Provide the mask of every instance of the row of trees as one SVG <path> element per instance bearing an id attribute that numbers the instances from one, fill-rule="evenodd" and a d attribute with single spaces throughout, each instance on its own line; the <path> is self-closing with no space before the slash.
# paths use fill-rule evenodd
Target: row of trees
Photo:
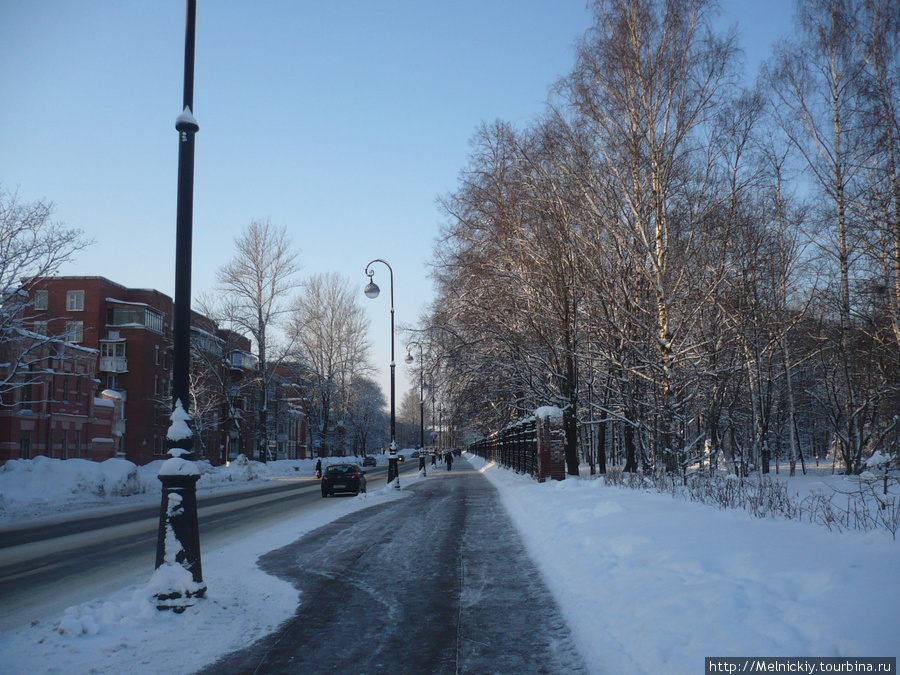
<path id="1" fill-rule="evenodd" d="M 259 364 L 257 377 L 244 383 L 256 401 L 256 422 L 263 448 L 276 429 L 269 418 L 274 402 L 270 400 L 278 382 L 290 381 L 296 385 L 310 415 L 314 444 L 320 454 L 363 453 L 383 444 L 386 427 L 384 394 L 371 378 L 373 368 L 370 359 L 369 323 L 348 280 L 335 273 L 315 274 L 305 280 L 299 279 L 300 258 L 285 227 L 274 226 L 269 220 L 253 220 L 235 240 L 235 256 L 218 270 L 215 301 L 203 296 L 199 304 L 202 312 L 236 333 L 251 336 Z"/>
<path id="2" fill-rule="evenodd" d="M 787 456 L 791 470 L 806 458 L 834 452 L 847 472 L 857 472 L 876 448 L 897 455 L 900 358 L 900 5 L 891 0 L 799 0 L 792 37 L 778 44 L 753 87 L 741 86 L 736 35 L 715 30 L 716 4 L 710 0 L 596 0 L 592 27 L 578 44 L 574 68 L 557 86 L 543 118 L 521 130 L 501 121 L 480 128 L 457 189 L 442 200 L 448 221 L 435 253 L 434 272 L 439 294 L 424 329 L 456 414 L 483 434 L 540 405 L 557 404 L 565 410 L 568 470 L 575 474 L 580 453 L 603 468 L 608 448 L 620 451 L 627 471 L 643 466 L 677 472 L 697 463 L 767 471 L 772 457 Z"/>

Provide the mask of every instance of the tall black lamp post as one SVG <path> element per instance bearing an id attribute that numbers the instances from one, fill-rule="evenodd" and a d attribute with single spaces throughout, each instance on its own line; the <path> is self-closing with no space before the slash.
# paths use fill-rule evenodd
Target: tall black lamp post
<path id="1" fill-rule="evenodd" d="M 416 341 L 412 341 L 407 344 L 407 354 L 404 360 L 408 364 L 414 363 L 414 358 L 411 353 L 410 349 L 412 345 L 418 345 L 420 354 L 420 449 L 420 457 L 419 468 L 423 473 L 423 475 L 427 475 L 425 456 L 424 429 L 424 362 L 422 357 L 423 351 L 421 343 Z"/>
<path id="2" fill-rule="evenodd" d="M 199 471 L 192 459 L 193 439 L 189 411 L 190 330 L 194 140 L 199 127 L 193 115 L 193 92 L 196 0 L 187 0 L 184 66 L 183 110 L 176 120 L 179 142 L 176 229 L 175 289 L 173 324 L 173 410 L 167 436 L 170 457 L 162 466 L 159 473 L 162 489 L 155 573 L 152 581 L 159 609 L 171 609 L 179 613 L 205 595 L 206 587 L 202 577 L 196 497 L 196 487 Z"/>
<path id="3" fill-rule="evenodd" d="M 388 483 L 395 480 L 395 487 L 400 488 L 397 448 L 395 437 L 396 426 L 395 407 L 395 375 L 394 320 L 395 314 L 393 288 L 393 272 L 391 266 L 384 260 L 375 258 L 367 265 L 365 271 L 369 281 L 364 290 L 365 295 L 371 299 L 377 298 L 380 293 L 380 288 L 373 281 L 374 272 L 371 268 L 372 264 L 379 262 L 385 265 L 390 273 L 391 319 L 391 351 L 390 374 L 390 443 L 388 471 Z"/>

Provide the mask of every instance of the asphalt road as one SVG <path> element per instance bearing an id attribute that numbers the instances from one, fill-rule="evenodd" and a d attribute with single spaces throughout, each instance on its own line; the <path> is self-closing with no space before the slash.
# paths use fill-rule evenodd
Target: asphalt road
<path id="1" fill-rule="evenodd" d="M 244 673 L 387 673 L 422 674 L 469 673 L 486 674 L 582 673 L 587 671 L 570 638 L 568 627 L 499 501 L 495 488 L 461 459 L 450 473 L 442 466 L 406 488 L 412 495 L 348 515 L 260 558 L 262 570 L 290 581 L 302 592 L 297 614 L 268 636 L 202 670 L 203 674 Z"/>
<path id="2" fill-rule="evenodd" d="M 159 505 L 146 505 L 104 510 L 100 513 L 88 512 L 83 515 L 0 527 L 0 630 L 7 630 L 30 621 L 61 614 L 67 607 L 112 593 L 124 587 L 148 579 L 155 563 Z M 296 515 L 306 509 L 327 508 L 329 501 L 322 499 L 318 480 L 306 476 L 263 483 L 257 488 L 235 492 L 198 494 L 198 517 L 202 550 L 239 541 L 245 533 Z M 385 485 L 387 468 L 367 469 L 369 490 Z M 416 470 L 411 461 L 401 465 L 401 483 L 403 473 Z"/>

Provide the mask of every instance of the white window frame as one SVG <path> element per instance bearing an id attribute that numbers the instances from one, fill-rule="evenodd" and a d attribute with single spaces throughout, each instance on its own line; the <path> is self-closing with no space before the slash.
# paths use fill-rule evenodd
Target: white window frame
<path id="1" fill-rule="evenodd" d="M 67 311 L 84 311 L 84 290 L 69 290 L 67 293 Z"/>
<path id="2" fill-rule="evenodd" d="M 66 324 L 65 338 L 67 342 L 74 343 L 81 343 L 83 340 L 83 321 L 67 321 Z"/>
<path id="3" fill-rule="evenodd" d="M 49 307 L 49 290 L 45 289 L 35 290 L 34 310 L 47 310 Z"/>

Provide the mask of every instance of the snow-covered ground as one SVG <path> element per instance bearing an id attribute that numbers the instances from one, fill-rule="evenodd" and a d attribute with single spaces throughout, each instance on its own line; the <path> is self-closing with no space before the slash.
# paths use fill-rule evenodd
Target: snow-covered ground
<path id="1" fill-rule="evenodd" d="M 577 479 L 540 484 L 471 456 L 469 462 L 496 485 L 508 510 L 564 612 L 593 673 L 701 673 L 705 656 L 900 656 L 900 544 L 883 531 L 837 533 L 807 522 L 751 519 L 745 512 L 717 509 L 652 492 L 605 487 L 601 480 Z M 187 673 L 264 634 L 292 615 L 299 599 L 293 586 L 261 573 L 254 564 L 259 556 L 351 511 L 405 495 L 387 487 L 355 498 L 335 501 L 318 512 L 281 523 L 244 540 L 241 546 L 203 551 L 203 567 L 209 596 L 181 615 L 156 610 L 147 585 L 122 589 L 119 593 L 68 609 L 65 614 L 0 634 L 4 673 Z M 114 496 L 127 466 L 92 468 L 51 459 L 0 471 L 0 504 L 7 519 L 20 520 L 28 512 L 45 515 L 61 502 L 67 512 L 88 501 L 97 506 L 134 499 L 158 500 L 158 481 L 148 468 L 146 488 L 133 497 Z M 221 471 L 207 470 L 199 483 L 202 491 L 312 470 L 312 464 L 278 462 L 263 466 L 251 463 Z M 791 479 L 802 493 L 821 478 L 815 476 Z M 28 488 L 24 473 L 31 470 L 34 483 Z"/>

